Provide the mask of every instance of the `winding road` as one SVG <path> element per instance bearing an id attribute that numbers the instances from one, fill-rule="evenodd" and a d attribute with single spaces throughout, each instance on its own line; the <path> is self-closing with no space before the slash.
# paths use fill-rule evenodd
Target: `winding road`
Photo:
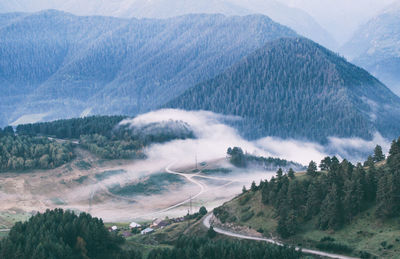
<path id="1" fill-rule="evenodd" d="M 262 241 L 274 244 L 281 246 L 285 245 L 284 244 L 279 242 L 272 239 L 256 237 L 248 236 L 232 232 L 215 227 L 213 227 L 215 232 L 224 235 L 237 238 L 251 240 Z M 329 253 L 315 250 L 301 248 L 299 247 L 295 247 L 296 251 L 301 249 L 303 253 L 316 255 L 330 258 L 343 259 L 359 259 L 355 257 L 350 257 L 342 255 Z M 210 223 L 211 217 L 214 215 L 211 213 L 205 217 L 203 221 L 203 225 L 207 228 L 210 228 L 211 224 Z"/>

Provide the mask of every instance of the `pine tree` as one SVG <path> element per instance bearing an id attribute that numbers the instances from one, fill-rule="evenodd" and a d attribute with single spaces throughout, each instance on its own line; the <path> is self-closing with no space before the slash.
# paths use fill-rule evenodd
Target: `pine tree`
<path id="1" fill-rule="evenodd" d="M 328 171 L 330 169 L 332 162 L 330 157 L 328 156 L 326 157 L 321 161 L 320 166 L 319 164 L 321 170 L 326 171 Z"/>
<path id="2" fill-rule="evenodd" d="M 251 188 L 250 188 L 252 192 L 256 192 L 257 190 L 258 189 L 256 184 L 254 180 L 251 185 Z"/>
<path id="3" fill-rule="evenodd" d="M 264 181 L 261 189 L 261 193 L 262 203 L 264 204 L 268 204 L 269 202 L 269 184 L 267 180 L 265 181 Z"/>
<path id="4" fill-rule="evenodd" d="M 322 203 L 320 212 L 319 217 L 319 227 L 324 230 L 327 229 L 337 229 L 341 227 L 343 222 L 343 210 L 338 190 L 336 184 L 333 184 L 329 192 Z"/>
<path id="5" fill-rule="evenodd" d="M 316 176 L 317 170 L 317 164 L 313 161 L 311 161 L 308 166 L 307 171 L 307 175 L 312 176 L 312 177 Z"/>
<path id="6" fill-rule="evenodd" d="M 314 216 L 318 214 L 320 210 L 321 204 L 323 200 L 322 192 L 320 188 L 320 185 L 316 183 L 311 183 L 308 188 L 307 195 L 307 200 L 305 210 L 305 214 L 307 219 L 311 219 Z"/>
<path id="7" fill-rule="evenodd" d="M 288 172 L 288 176 L 290 179 L 294 179 L 295 177 L 295 173 L 293 169 L 291 167 Z"/>
<path id="8" fill-rule="evenodd" d="M 373 156 L 374 162 L 379 162 L 385 160 L 385 155 L 383 154 L 382 147 L 380 145 L 376 145 L 375 149 L 374 150 L 374 158 Z"/>

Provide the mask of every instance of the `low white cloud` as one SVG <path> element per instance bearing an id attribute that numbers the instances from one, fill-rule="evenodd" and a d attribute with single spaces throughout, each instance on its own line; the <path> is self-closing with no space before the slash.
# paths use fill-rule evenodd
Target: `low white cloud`
<path id="1" fill-rule="evenodd" d="M 275 137 L 267 137 L 254 141 L 249 141 L 241 137 L 235 129 L 223 123 L 223 121 L 241 119 L 237 117 L 226 116 L 206 111 L 188 111 L 173 109 L 165 109 L 143 114 L 133 119 L 125 120 L 120 123 L 135 126 L 151 123 L 172 120 L 182 121 L 188 124 L 194 132 L 196 139 L 177 140 L 166 143 L 152 145 L 146 151 L 150 161 L 154 161 L 158 164 L 167 164 L 173 162 L 181 165 L 194 163 L 196 156 L 198 161 L 203 161 L 225 157 L 227 148 L 235 146 L 241 147 L 245 151 L 249 153 L 267 157 L 272 156 L 297 162 L 307 165 L 309 161 L 313 160 L 318 162 L 328 155 L 335 155 L 341 158 L 345 158 L 353 162 L 364 161 L 366 158 L 366 154 L 370 154 L 373 150 L 376 144 L 381 145 L 386 153 L 389 148 L 390 142 L 384 138 L 378 133 L 375 134 L 372 140 L 365 140 L 358 138 L 345 138 L 329 137 L 327 145 L 290 139 L 282 139 Z"/>

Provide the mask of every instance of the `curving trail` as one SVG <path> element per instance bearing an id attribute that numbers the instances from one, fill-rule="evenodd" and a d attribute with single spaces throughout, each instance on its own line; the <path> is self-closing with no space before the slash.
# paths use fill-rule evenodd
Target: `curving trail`
<path id="1" fill-rule="evenodd" d="M 285 245 L 284 244 L 279 242 L 272 239 L 256 237 L 248 236 L 240 234 L 235 233 L 215 227 L 214 226 L 214 231 L 220 234 L 237 238 L 251 240 L 262 241 L 274 244 L 281 246 Z M 330 258 L 343 259 L 357 259 L 359 258 L 353 257 L 352 257 L 336 254 L 324 252 L 316 250 L 306 249 L 298 247 L 295 247 L 296 251 L 301 249 L 304 253 L 316 255 Z M 211 213 L 205 217 L 203 221 L 203 225 L 207 228 L 210 228 L 211 224 L 210 225 L 210 220 L 213 215 L 213 213 Z"/>

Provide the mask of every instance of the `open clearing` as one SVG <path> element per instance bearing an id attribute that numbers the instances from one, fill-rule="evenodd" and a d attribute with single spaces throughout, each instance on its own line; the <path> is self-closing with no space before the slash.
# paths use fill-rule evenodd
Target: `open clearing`
<path id="1" fill-rule="evenodd" d="M 224 158 L 200 163 L 196 166 L 181 164 L 167 168 L 171 163 L 142 160 L 118 160 L 108 161 L 100 159 L 83 149 L 77 147 L 74 151 L 77 157 L 73 161 L 58 168 L 50 170 L 37 170 L 21 172 L 7 172 L 0 175 L 0 228 L 9 228 L 17 221 L 23 221 L 36 212 L 56 208 L 70 209 L 79 212 L 88 212 L 97 217 L 101 217 L 106 222 L 124 222 L 146 220 L 166 216 L 173 217 L 185 215 L 189 208 L 189 204 L 191 200 L 193 211 L 202 206 L 211 209 L 229 200 L 239 193 L 243 185 L 249 186 L 253 179 L 270 178 L 273 173 L 233 169 Z"/>

